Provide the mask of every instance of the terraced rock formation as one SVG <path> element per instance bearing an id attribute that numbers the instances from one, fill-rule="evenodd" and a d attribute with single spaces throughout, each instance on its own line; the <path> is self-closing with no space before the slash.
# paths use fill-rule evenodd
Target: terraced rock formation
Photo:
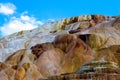
<path id="1" fill-rule="evenodd" d="M 87 79 L 98 80 L 96 79 L 105 80 L 120 80 L 120 47 L 120 18 L 119 16 L 109 17 L 111 16 L 93 15 L 87 15 L 83 16 L 80 16 L 58 20 L 59 21 L 45 23 L 42 27 L 34 29 L 34 30 L 27 31 L 23 31 L 1 38 L 0 39 L 0 80 L 44 80 L 42 79 L 49 80 L 70 80 L 74 79 L 78 80 L 83 79 L 81 80 Z"/>

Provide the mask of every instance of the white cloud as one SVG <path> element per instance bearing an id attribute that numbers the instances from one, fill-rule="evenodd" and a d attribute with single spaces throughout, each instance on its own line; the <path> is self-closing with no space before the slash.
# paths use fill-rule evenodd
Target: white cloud
<path id="1" fill-rule="evenodd" d="M 28 16 L 29 15 L 22 14 L 19 18 L 15 17 L 11 17 L 10 21 L 2 26 L 0 28 L 1 33 L 3 36 L 11 34 L 22 30 L 30 30 L 38 27 L 44 24 L 43 23 L 43 22 L 36 20 L 36 18 Z"/>
<path id="2" fill-rule="evenodd" d="M 50 22 L 54 22 L 56 20 L 52 19 L 48 19 L 47 21 Z"/>
<path id="3" fill-rule="evenodd" d="M 16 8 L 14 4 L 10 3 L 4 3 L 6 4 L 0 3 L 0 13 L 1 13 L 5 15 L 9 15 L 14 13 Z"/>

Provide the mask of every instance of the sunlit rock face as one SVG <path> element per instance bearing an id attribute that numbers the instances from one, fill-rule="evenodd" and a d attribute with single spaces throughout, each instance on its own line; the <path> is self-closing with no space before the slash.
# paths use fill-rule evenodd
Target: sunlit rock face
<path id="1" fill-rule="evenodd" d="M 35 54 L 37 58 L 36 63 L 35 63 L 40 69 L 44 74 L 42 75 L 49 75 L 47 76 L 52 75 L 59 75 L 63 73 L 70 73 L 76 71 L 79 67 L 80 66 L 84 63 L 92 60 L 92 52 L 91 48 L 87 45 L 80 39 L 75 36 L 76 35 L 66 34 L 61 34 L 63 35 L 59 35 L 56 37 L 54 42 L 50 44 L 50 43 L 43 44 L 34 46 L 33 48 L 32 46 L 32 50 L 33 54 Z"/>
<path id="2" fill-rule="evenodd" d="M 93 61 L 88 63 L 87 63 L 82 66 L 76 73 L 80 73 L 85 74 L 85 73 L 89 74 L 93 74 L 97 73 L 95 74 L 106 73 L 116 73 L 114 74 L 120 73 L 120 69 L 118 64 L 114 62 L 110 61 L 112 62 L 108 61 L 110 62 L 106 61 Z"/>
<path id="3" fill-rule="evenodd" d="M 55 80 L 60 80 L 81 79 L 101 79 L 110 80 L 119 80 L 120 78 L 113 75 L 113 77 L 109 76 L 112 74 L 116 74 L 118 76 L 120 72 L 120 47 L 119 49 L 120 41 L 120 18 L 119 16 L 113 17 L 98 15 L 87 15 L 83 16 L 77 16 L 75 17 L 62 19 L 55 22 L 48 22 L 46 23 L 41 27 L 31 30 L 27 31 L 23 31 L 4 37 L 0 39 L 0 62 L 1 60 L 0 67 L 0 80 L 38 80 L 42 79 Z M 104 74 L 108 75 L 108 79 L 103 78 L 105 77 L 99 78 Z M 89 77 L 94 75 L 94 78 Z"/>

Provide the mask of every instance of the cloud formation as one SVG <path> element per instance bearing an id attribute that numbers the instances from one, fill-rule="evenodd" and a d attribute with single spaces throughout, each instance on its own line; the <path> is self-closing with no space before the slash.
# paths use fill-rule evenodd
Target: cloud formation
<path id="1" fill-rule="evenodd" d="M 43 22 L 52 22 L 56 21 L 53 19 L 41 20 L 43 21 L 37 20 L 37 18 L 30 16 L 29 15 L 27 11 L 21 12 L 23 13 L 16 12 L 16 6 L 12 3 L 0 3 L 0 14 L 5 14 L 1 16 L 7 16 L 7 18 L 4 18 L 5 22 L 4 24 L 3 22 L 1 26 L 0 24 L 0 37 L 3 36 L 9 35 L 14 33 L 17 32 L 24 30 L 29 30 L 39 27 L 45 23 Z"/>
<path id="2" fill-rule="evenodd" d="M 30 30 L 38 27 L 44 24 L 42 23 L 44 22 L 42 22 L 38 20 L 34 17 L 29 16 L 25 14 L 21 14 L 21 16 L 19 17 L 11 17 L 9 22 L 4 24 L 4 25 L 0 27 L 0 29 L 2 36 L 10 35 L 10 34 L 23 30 Z"/>
<path id="3" fill-rule="evenodd" d="M 16 6 L 14 4 L 10 3 L 0 3 L 0 13 L 5 15 L 9 15 L 14 14 L 15 10 L 16 10 Z"/>

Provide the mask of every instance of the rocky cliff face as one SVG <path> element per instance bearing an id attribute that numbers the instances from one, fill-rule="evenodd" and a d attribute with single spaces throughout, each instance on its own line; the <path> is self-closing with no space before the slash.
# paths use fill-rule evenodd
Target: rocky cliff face
<path id="1" fill-rule="evenodd" d="M 45 24 L 41 27 L 33 30 L 27 31 L 23 31 L 4 37 L 0 39 L 0 56 L 1 54 L 0 61 L 1 59 L 0 68 L 0 80 L 38 80 L 42 79 L 57 80 L 81 79 L 95 79 L 118 80 L 120 79 L 119 75 L 120 71 L 120 53 L 119 55 L 120 49 L 119 47 L 120 43 L 120 18 L 119 16 L 113 17 L 98 15 L 88 15 L 84 16 L 81 16 L 69 18 L 62 19 L 58 21 L 54 22 L 49 22 Z M 104 75 L 104 77 L 100 78 L 100 77 Z M 95 77 L 90 77 L 93 76 Z"/>

